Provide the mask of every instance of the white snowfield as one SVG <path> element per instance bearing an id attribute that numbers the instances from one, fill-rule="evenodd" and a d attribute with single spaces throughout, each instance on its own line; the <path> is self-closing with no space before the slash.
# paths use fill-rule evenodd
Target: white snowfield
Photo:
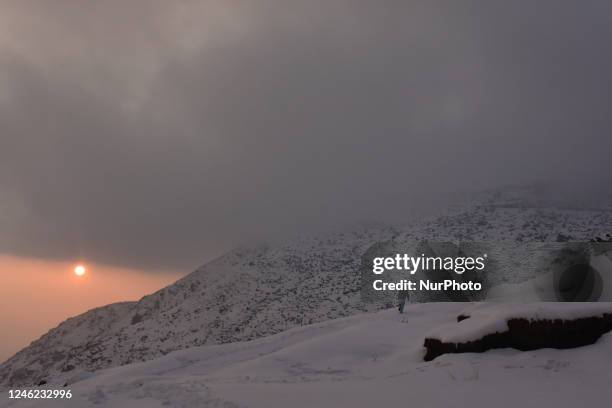
<path id="1" fill-rule="evenodd" d="M 359 315 L 292 329 L 272 336 L 247 342 L 199 347 L 174 352 L 151 361 L 102 370 L 68 386 L 74 397 L 70 400 L 9 400 L 6 393 L 1 397 L 0 407 L 258 407 L 266 408 L 285 407 L 369 407 L 390 406 L 437 407 L 538 407 L 608 407 L 612 396 L 609 373 L 612 366 L 612 334 L 605 334 L 593 345 L 567 350 L 545 349 L 527 352 L 510 349 L 498 349 L 479 354 L 461 354 L 443 355 L 430 362 L 423 362 L 423 338 L 434 329 L 455 322 L 457 315 L 465 310 L 465 303 L 410 304 L 402 316 L 394 310 Z M 606 306 L 560 306 L 536 305 L 518 310 L 524 316 L 577 316 L 601 312 Z M 484 315 L 486 309 L 480 306 L 475 311 Z"/>

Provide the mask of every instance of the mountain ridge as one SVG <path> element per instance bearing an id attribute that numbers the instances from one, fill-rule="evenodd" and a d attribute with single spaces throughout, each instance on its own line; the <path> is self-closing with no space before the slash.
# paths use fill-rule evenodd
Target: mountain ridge
<path id="1" fill-rule="evenodd" d="M 583 240 L 612 230 L 612 213 L 605 211 L 577 211 L 553 207 L 547 208 L 509 205 L 504 194 L 492 193 L 477 201 L 455 207 L 446 214 L 435 216 L 401 227 L 360 228 L 272 246 L 264 245 L 237 248 L 206 264 L 172 284 L 135 302 L 123 302 L 96 308 L 65 321 L 0 365 L 0 387 L 31 386 L 41 382 L 62 383 L 82 373 L 152 359 L 176 350 L 197 346 L 245 341 L 274 334 L 294 327 L 376 310 L 382 306 L 363 303 L 360 297 L 360 269 L 362 257 L 369 248 L 381 242 L 431 239 L 455 241 L 480 240 L 523 242 L 536 241 L 555 241 L 561 236 L 570 240 Z"/>

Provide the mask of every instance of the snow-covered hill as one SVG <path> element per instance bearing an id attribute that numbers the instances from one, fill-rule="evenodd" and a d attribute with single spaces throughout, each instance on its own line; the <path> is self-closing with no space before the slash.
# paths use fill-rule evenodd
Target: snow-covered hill
<path id="1" fill-rule="evenodd" d="M 612 231 L 612 212 L 609 207 L 584 210 L 550 207 L 529 204 L 534 200 L 519 201 L 515 192 L 508 195 L 495 192 L 485 194 L 475 203 L 459 206 L 441 216 L 433 217 L 399 227 L 364 228 L 293 241 L 280 245 L 239 248 L 205 265 L 174 284 L 140 300 L 98 308 L 68 320 L 39 339 L 0 366 L 0 387 L 34 385 L 41 381 L 60 384 L 82 370 L 92 371 L 156 358 L 177 350 L 197 346 L 245 341 L 281 332 L 296 327 L 374 310 L 379 306 L 362 303 L 360 293 L 360 265 L 363 254 L 374 245 L 387 241 L 404 242 L 426 239 L 459 241 L 464 240 L 525 242 L 534 241 L 583 240 Z"/>
<path id="2" fill-rule="evenodd" d="M 80 369 L 93 370 L 147 360 L 180 349 L 207 344 L 217 344 L 251 339 L 276 333 L 297 326 L 350 315 L 365 310 L 360 306 L 358 268 L 361 253 L 373 242 L 390 238 L 392 230 L 363 230 L 326 236 L 276 247 L 265 246 L 237 249 L 206 265 L 173 284 L 136 302 L 129 302 L 98 308 L 67 320 L 9 360 L 0 367 L 0 385 L 18 385 L 37 384 L 40 380 L 58 381 Z"/>
<path id="3" fill-rule="evenodd" d="M 612 333 L 604 334 L 595 344 L 568 350 L 545 349 L 523 352 L 511 349 L 492 350 L 478 354 L 446 354 L 428 362 L 423 361 L 423 341 L 425 334 L 437 328 L 458 325 L 456 318 L 467 305 L 459 303 L 412 304 L 403 316 L 391 310 L 343 318 L 298 328 L 254 341 L 194 348 L 177 352 L 146 362 L 103 370 L 69 385 L 73 398 L 69 400 L 8 400 L 6 392 L 0 401 L 1 407 L 148 407 L 248 407 L 255 408 L 296 407 L 336 407 L 411 406 L 436 407 L 468 406 L 473 408 L 488 407 L 549 407 L 604 406 L 611 396 L 608 373 L 612 362 Z M 558 313 L 567 313 L 567 307 Z"/>

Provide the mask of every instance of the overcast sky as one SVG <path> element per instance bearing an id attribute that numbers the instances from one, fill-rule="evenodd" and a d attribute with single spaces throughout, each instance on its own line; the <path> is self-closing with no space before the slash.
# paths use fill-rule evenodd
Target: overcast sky
<path id="1" fill-rule="evenodd" d="M 402 213 L 414 202 L 435 193 L 572 177 L 572 183 L 590 188 L 610 188 L 612 137 L 612 3 L 608 1 L 241 1 L 57 1 L 3 1 L 0 7 L 0 253 L 62 260 L 82 257 L 101 263 L 155 269 L 189 270 L 238 243 L 253 239 Z"/>

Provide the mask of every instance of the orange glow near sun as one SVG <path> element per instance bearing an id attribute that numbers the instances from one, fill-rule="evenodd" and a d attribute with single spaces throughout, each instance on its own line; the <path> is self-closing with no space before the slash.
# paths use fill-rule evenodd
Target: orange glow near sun
<path id="1" fill-rule="evenodd" d="M 65 262 L 15 257 L 0 253 L 0 329 L 5 329 L 0 332 L 0 362 L 4 361 L 42 335 L 69 317 L 78 315 L 90 309 L 117 302 L 138 300 L 144 295 L 152 293 L 184 276 L 184 274 L 167 271 L 152 273 L 144 270 L 124 268 L 94 263 L 90 260 L 74 259 Z M 78 265 L 85 267 L 85 275 L 79 277 L 75 270 Z"/>
<path id="2" fill-rule="evenodd" d="M 80 277 L 85 275 L 87 271 L 86 267 L 84 265 L 80 264 L 76 266 L 75 265 L 74 271 L 75 275 Z"/>

